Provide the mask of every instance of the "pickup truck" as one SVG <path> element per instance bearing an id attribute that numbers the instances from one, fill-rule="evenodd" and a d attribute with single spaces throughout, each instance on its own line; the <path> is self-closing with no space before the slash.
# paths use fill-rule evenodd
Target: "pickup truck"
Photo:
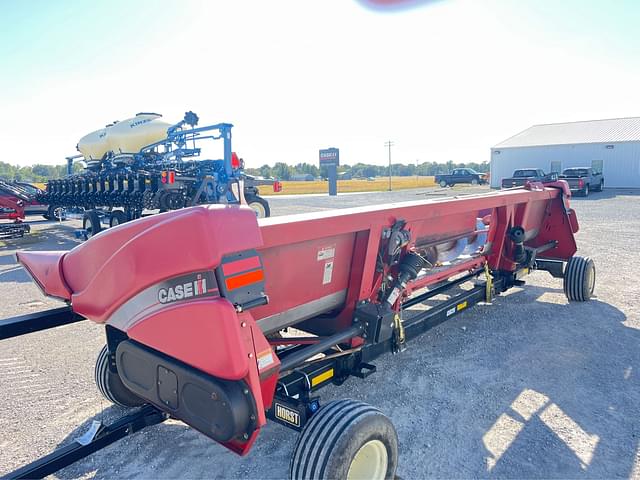
<path id="1" fill-rule="evenodd" d="M 454 170 L 449 174 L 441 174 L 435 175 L 435 182 L 443 188 L 457 184 L 468 184 L 475 185 L 487 183 L 487 174 L 477 172 L 470 168 L 459 168 Z"/>
<path id="2" fill-rule="evenodd" d="M 503 188 L 508 188 L 524 186 L 528 182 L 548 182 L 557 180 L 557 173 L 545 174 L 542 169 L 530 168 L 523 169 L 519 169 L 515 170 L 512 177 L 502 179 L 501 186 Z"/>
<path id="3" fill-rule="evenodd" d="M 595 173 L 591 167 L 576 167 L 574 168 L 566 168 L 558 178 L 565 180 L 569 185 L 570 190 L 583 196 L 588 196 L 590 191 L 602 191 L 604 186 L 604 179 L 602 173 Z"/>

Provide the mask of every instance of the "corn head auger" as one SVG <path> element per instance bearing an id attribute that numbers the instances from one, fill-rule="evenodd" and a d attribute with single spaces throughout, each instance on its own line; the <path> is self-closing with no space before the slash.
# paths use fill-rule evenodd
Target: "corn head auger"
<path id="1" fill-rule="evenodd" d="M 114 425 L 100 427 L 61 452 L 56 452 L 11 474 L 12 478 L 44 476 L 128 434 L 169 417 L 177 418 L 240 455 L 247 454 L 268 419 L 301 432 L 290 465 L 291 478 L 394 478 L 398 457 L 396 432 L 389 419 L 373 406 L 349 399 L 322 404 L 317 391 L 328 384 L 341 385 L 350 375 L 364 379 L 376 371 L 373 361 L 383 353 L 394 352 L 398 361 L 411 338 L 523 282 L 530 270 L 544 270 L 563 280 L 565 294 L 570 301 L 588 301 L 594 289 L 595 269 L 591 259 L 575 256 L 578 225 L 565 181 L 464 197 L 393 204 L 256 220 L 254 213 L 246 207 L 218 205 L 195 207 L 153 216 L 106 231 L 68 252 L 19 252 L 18 259 L 46 294 L 64 300 L 68 305 L 55 310 L 6 320 L 0 324 L 0 339 L 88 319 L 105 327 L 106 341 L 96 363 L 96 384 L 104 396 L 115 404 L 141 408 Z M 185 254 L 165 262 L 166 245 L 190 245 Z M 429 308 L 411 312 L 410 308 L 445 292 L 450 295 Z M 455 288 L 470 281 L 471 288 Z"/>

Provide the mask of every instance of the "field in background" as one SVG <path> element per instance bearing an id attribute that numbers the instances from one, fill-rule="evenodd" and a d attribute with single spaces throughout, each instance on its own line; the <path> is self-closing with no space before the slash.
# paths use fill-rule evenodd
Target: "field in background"
<path id="1" fill-rule="evenodd" d="M 274 193 L 270 186 L 263 186 L 259 187 L 260 195 L 266 196 L 271 195 L 303 194 L 322 193 L 328 193 L 328 181 L 282 181 L 283 189 L 280 193 Z M 388 190 L 388 177 L 377 177 L 372 180 L 358 179 L 338 181 L 338 193 L 353 192 L 385 191 Z M 413 176 L 411 177 L 392 177 L 392 190 L 398 190 L 416 188 L 431 187 L 435 186 L 434 176 Z"/>

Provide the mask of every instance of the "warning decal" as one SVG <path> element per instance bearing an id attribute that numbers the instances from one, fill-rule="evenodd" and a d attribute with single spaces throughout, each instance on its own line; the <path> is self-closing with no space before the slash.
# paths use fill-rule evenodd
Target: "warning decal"
<path id="1" fill-rule="evenodd" d="M 324 267 L 323 280 L 323 285 L 325 285 L 331 283 L 332 279 L 333 267 L 333 261 L 330 261 L 325 263 Z"/>
<path id="2" fill-rule="evenodd" d="M 335 246 L 329 246 L 331 247 L 326 247 L 319 250 L 317 254 L 317 261 L 327 260 L 333 258 L 335 255 Z"/>
<path id="3" fill-rule="evenodd" d="M 274 363 L 273 355 L 271 349 L 269 349 L 257 355 L 257 360 L 258 370 L 262 370 L 267 367 Z"/>

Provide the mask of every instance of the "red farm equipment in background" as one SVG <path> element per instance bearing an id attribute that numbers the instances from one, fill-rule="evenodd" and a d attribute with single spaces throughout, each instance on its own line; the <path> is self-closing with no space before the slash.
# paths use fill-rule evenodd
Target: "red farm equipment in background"
<path id="1" fill-rule="evenodd" d="M 262 219 L 247 207 L 224 205 L 199 206 L 149 217 L 114 228 L 67 252 L 20 252 L 17 257 L 45 293 L 68 302 L 66 307 L 1 321 L 0 339 L 88 319 L 105 327 L 106 343 L 95 366 L 98 389 L 113 403 L 140 408 L 120 421 L 97 430 L 88 441 L 73 444 L 11 474 L 11 478 L 42 477 L 118 439 L 171 416 L 177 418 L 238 454 L 247 454 L 269 418 L 301 433 L 290 463 L 291 478 L 393 478 L 397 464 L 397 435 L 389 419 L 373 406 L 346 399 L 322 405 L 317 391 L 327 384 L 341 385 L 350 375 L 364 379 L 377 371 L 373 361 L 383 353 L 394 352 L 399 361 L 410 339 L 517 284 L 532 270 L 544 270 L 563 280 L 565 294 L 570 301 L 587 301 L 594 290 L 595 270 L 592 260 L 575 256 L 578 225 L 565 181 L 465 197 L 402 203 Z M 170 262 L 157 261 L 166 257 L 166 245 L 190 245 L 189 251 Z M 449 293 L 448 299 L 433 303 L 439 293 Z M 429 300 L 431 306 L 417 310 L 410 308 Z"/>
<path id="2" fill-rule="evenodd" d="M 0 180 L 0 220 L 9 220 L 10 222 L 4 222 L 0 223 L 0 239 L 5 238 L 19 238 L 30 232 L 30 225 L 23 223 L 25 216 L 25 206 L 30 204 L 33 198 L 26 193 L 23 189 L 13 184 Z"/>

